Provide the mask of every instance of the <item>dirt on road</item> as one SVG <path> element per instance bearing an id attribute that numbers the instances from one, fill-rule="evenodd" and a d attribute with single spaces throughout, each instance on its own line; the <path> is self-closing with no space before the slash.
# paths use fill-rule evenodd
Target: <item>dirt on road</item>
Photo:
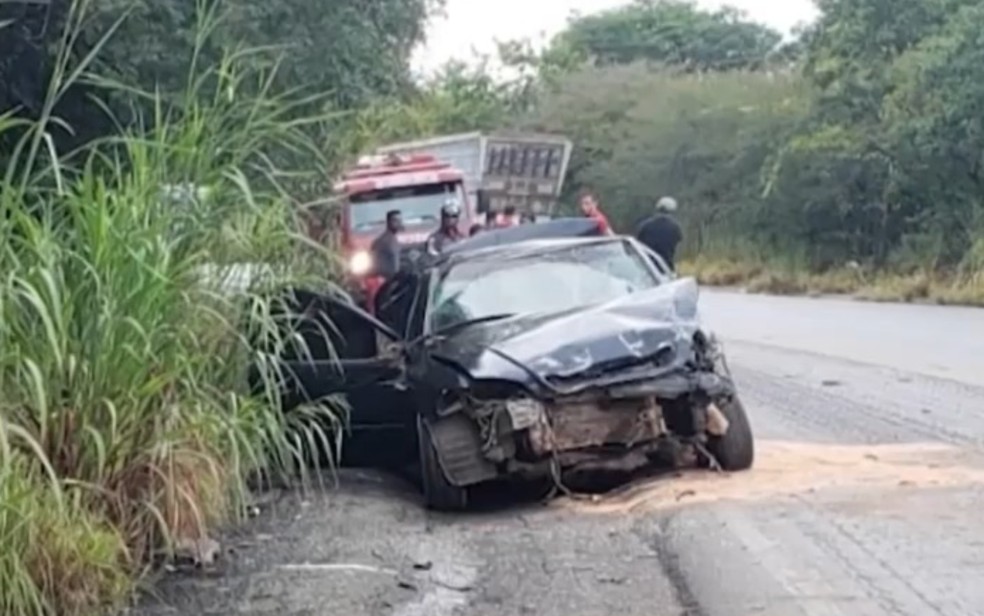
<path id="1" fill-rule="evenodd" d="M 855 445 L 843 446 L 783 441 L 760 441 L 756 465 L 752 471 L 738 474 L 719 474 L 693 470 L 655 479 L 637 481 L 586 502 L 582 499 L 557 501 L 559 505 L 584 512 L 606 514 L 630 514 L 725 501 L 751 502 L 790 498 L 823 491 L 842 490 L 873 491 L 887 498 L 895 489 L 955 488 L 984 485 L 984 469 L 981 458 L 951 446 L 931 443 L 896 445 Z"/>

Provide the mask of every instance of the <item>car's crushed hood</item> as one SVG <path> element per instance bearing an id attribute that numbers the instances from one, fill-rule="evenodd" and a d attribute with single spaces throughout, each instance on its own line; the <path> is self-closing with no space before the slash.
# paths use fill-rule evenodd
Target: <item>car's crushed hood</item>
<path id="1" fill-rule="evenodd" d="M 559 314 L 526 316 L 475 325 L 430 347 L 432 356 L 454 364 L 473 378 L 560 385 L 565 383 L 588 382 L 616 373 L 645 369 L 668 372 L 679 368 L 691 358 L 693 337 L 699 327 L 697 310 L 698 288 L 694 280 L 687 277 L 647 291 L 636 293 L 611 302 Z"/>

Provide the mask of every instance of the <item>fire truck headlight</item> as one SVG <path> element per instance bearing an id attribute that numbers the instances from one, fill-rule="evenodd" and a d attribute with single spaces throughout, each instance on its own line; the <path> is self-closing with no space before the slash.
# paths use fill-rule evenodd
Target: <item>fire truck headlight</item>
<path id="1" fill-rule="evenodd" d="M 370 270 L 372 266 L 372 259 L 369 253 L 365 251 L 359 251 L 352 255 L 349 264 L 349 268 L 351 273 L 357 276 L 361 276 L 367 274 Z"/>

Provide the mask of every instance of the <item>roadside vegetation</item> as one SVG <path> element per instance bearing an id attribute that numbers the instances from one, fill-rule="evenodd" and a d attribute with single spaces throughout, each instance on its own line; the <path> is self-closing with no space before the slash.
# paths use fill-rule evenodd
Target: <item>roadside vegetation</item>
<path id="1" fill-rule="evenodd" d="M 175 555 L 206 560 L 213 556 L 215 530 L 240 518 L 249 498 L 249 484 L 279 476 L 308 478 L 306 451 L 338 452 L 328 428 L 344 421 L 344 405 L 327 403 L 284 416 L 276 410 L 276 372 L 267 369 L 260 392 L 246 391 L 247 363 L 267 357 L 259 351 L 295 343 L 279 334 L 284 317 L 275 292 L 294 283 L 331 287 L 332 254 L 303 240 L 298 219 L 305 199 L 321 193 L 344 138 L 330 141 L 360 85 L 383 96 L 409 82 L 403 48 L 372 56 L 379 74 L 361 66 L 342 81 L 345 75 L 327 75 L 321 51 L 306 65 L 265 44 L 289 38 L 287 32 L 247 32 L 250 26 L 284 23 L 271 18 L 281 8 L 256 2 L 257 15 L 242 15 L 250 3 L 237 3 L 233 11 L 221 4 L 53 2 L 47 15 L 29 12 L 40 5 L 2 4 L 4 58 L 0 57 L 0 490 L 0 614 L 15 616 L 95 614 L 123 606 L 153 565 Z M 237 278 L 244 263 L 264 265 L 269 275 L 250 282 Z M 375 35 L 391 42 L 407 25 L 405 14 Z M 312 91 L 301 83 L 323 77 L 340 91 Z M 317 19 L 294 15 L 293 27 L 318 27 Z M 353 23 L 333 24 L 359 38 Z"/>
<path id="2" fill-rule="evenodd" d="M 982 139 L 979 110 L 984 99 L 984 66 L 974 26 L 984 15 L 984 3 L 977 0 L 937 0 L 901 4 L 884 0 L 829 0 L 819 3 L 824 17 L 794 44 L 764 55 L 737 20 L 732 40 L 750 40 L 731 67 L 719 62 L 700 72 L 692 66 L 709 52 L 665 53 L 666 39 L 685 32 L 687 21 L 679 18 L 680 30 L 658 29 L 639 46 L 623 45 L 617 30 L 659 12 L 677 12 L 680 8 L 643 4 L 593 19 L 591 42 L 604 49 L 638 50 L 614 61 L 599 52 L 560 88 L 566 118 L 586 128 L 574 136 L 592 155 L 577 179 L 600 188 L 623 225 L 632 226 L 660 193 L 679 198 L 687 237 L 684 267 L 707 282 L 742 286 L 751 291 L 778 293 L 851 293 L 865 299 L 915 301 L 984 305 L 984 179 L 980 174 Z M 576 85 L 612 75 L 624 70 L 621 101 Z M 701 40 L 695 29 L 678 40 Z M 615 121 L 598 123 L 600 113 Z"/>
<path id="3" fill-rule="evenodd" d="M 928 0 L 900 3 L 889 0 L 820 0 L 821 20 L 788 41 L 734 11 L 705 12 L 684 1 L 648 2 L 639 0 L 619 9 L 575 19 L 542 54 L 521 43 L 504 44 L 501 55 L 517 77 L 497 91 L 524 113 L 503 112 L 511 124 L 564 132 L 575 140 L 568 203 L 579 188 L 593 187 L 618 228 L 629 232 L 663 194 L 676 196 L 686 234 L 683 269 L 707 282 L 775 293 L 849 293 L 868 299 L 984 305 L 984 176 L 981 171 L 984 137 L 979 110 L 984 106 L 984 52 L 976 42 L 984 14 L 982 0 Z"/>
<path id="4" fill-rule="evenodd" d="M 555 131 L 570 136 L 576 142 L 564 199 L 572 212 L 579 189 L 594 189 L 618 229 L 631 232 L 662 195 L 673 195 L 682 204 L 678 216 L 685 229 L 682 269 L 708 283 L 742 287 L 754 292 L 794 294 L 840 293 L 877 301 L 920 301 L 984 306 L 984 175 L 980 172 L 984 138 L 978 111 L 984 103 L 984 63 L 973 26 L 984 16 L 984 0 L 923 0 L 902 6 L 890 0 L 822 0 L 822 19 L 788 39 L 734 10 L 703 11 L 689 1 L 634 1 L 618 9 L 576 19 L 542 51 L 525 41 L 501 42 L 497 57 L 471 64 L 452 63 L 413 96 L 366 108 L 359 116 L 363 144 L 463 130 L 509 128 Z"/>
<path id="5" fill-rule="evenodd" d="M 298 230 L 305 204 L 326 195 L 333 173 L 353 156 L 383 141 L 463 130 L 512 128 L 558 131 L 576 141 L 566 202 L 581 188 L 594 188 L 618 228 L 630 230 L 664 193 L 679 198 L 686 237 L 683 268 L 706 283 L 788 294 L 850 293 L 866 299 L 984 305 L 984 128 L 984 52 L 977 42 L 984 0 L 822 0 L 823 19 L 790 41 L 732 11 L 704 12 L 685 2 L 636 2 L 607 13 L 575 19 L 544 51 L 522 41 L 505 42 L 487 64 L 452 63 L 422 82 L 413 80 L 408 61 L 439 1 L 431 0 L 236 2 L 54 0 L 51 4 L 0 2 L 0 614 L 88 614 L 124 603 L 155 562 L 176 552 L 200 552 L 218 527 L 237 519 L 248 496 L 247 479 L 275 474 L 304 477 L 303 449 L 338 450 L 327 429 L 345 420 L 341 403 L 305 409 L 287 418 L 277 414 L 272 372 L 257 396 L 245 391 L 244 366 L 262 356 L 242 332 L 284 346 L 270 293 L 297 281 L 330 288 L 336 265 L 330 250 L 309 244 Z M 266 263 L 275 276 L 230 295 L 206 283 L 241 262 Z M 503 63 L 509 71 L 505 80 L 491 69 Z"/>

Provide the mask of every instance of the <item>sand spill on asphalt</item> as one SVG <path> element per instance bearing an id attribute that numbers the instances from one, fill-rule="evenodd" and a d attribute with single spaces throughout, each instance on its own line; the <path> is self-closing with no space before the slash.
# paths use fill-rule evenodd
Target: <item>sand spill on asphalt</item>
<path id="1" fill-rule="evenodd" d="M 953 487 L 977 484 L 984 485 L 984 464 L 981 457 L 950 446 L 937 444 L 873 445 L 828 445 L 779 441 L 758 441 L 755 466 L 752 470 L 738 473 L 716 473 L 704 470 L 690 470 L 637 481 L 604 495 L 587 500 L 564 498 L 556 501 L 556 506 L 600 513 L 620 513 L 676 507 L 708 502 L 730 500 L 760 500 L 842 489 L 879 491 Z"/>

